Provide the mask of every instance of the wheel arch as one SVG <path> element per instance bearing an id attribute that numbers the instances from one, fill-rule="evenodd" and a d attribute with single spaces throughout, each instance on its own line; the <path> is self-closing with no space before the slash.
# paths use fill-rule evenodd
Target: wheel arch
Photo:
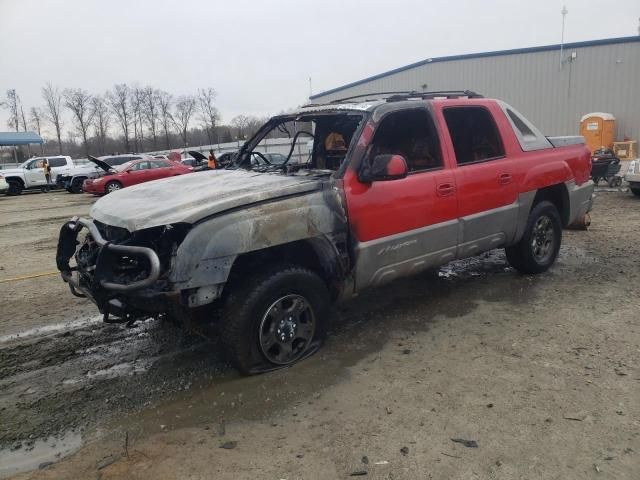
<path id="1" fill-rule="evenodd" d="M 244 253 L 237 256 L 231 267 L 227 281 L 223 290 L 223 296 L 227 285 L 234 283 L 234 279 L 238 279 L 259 269 L 267 267 L 274 264 L 293 265 L 309 269 L 320 276 L 327 286 L 333 299 L 337 298 L 341 295 L 346 275 L 346 267 L 336 246 L 328 237 L 320 236 L 290 242 Z"/>
<path id="2" fill-rule="evenodd" d="M 571 207 L 568 189 L 565 183 L 559 183 L 538 189 L 533 200 L 530 211 L 539 203 L 543 201 L 549 201 L 556 207 L 562 221 L 562 226 L 566 227 L 569 223 L 571 212 Z"/>
<path id="3" fill-rule="evenodd" d="M 21 177 L 17 176 L 8 176 L 4 179 L 8 182 L 14 181 L 18 181 L 22 186 L 24 189 L 25 187 L 25 183 L 23 179 Z"/>

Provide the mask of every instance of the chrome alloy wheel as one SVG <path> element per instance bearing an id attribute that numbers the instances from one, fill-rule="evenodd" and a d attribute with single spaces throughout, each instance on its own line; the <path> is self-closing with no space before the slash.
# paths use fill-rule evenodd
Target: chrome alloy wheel
<path id="1" fill-rule="evenodd" d="M 555 246 L 555 234 L 552 220 L 547 215 L 542 215 L 537 220 L 534 226 L 531 244 L 533 256 L 538 263 L 546 263 L 553 254 Z"/>
<path id="2" fill-rule="evenodd" d="M 290 294 L 280 298 L 271 304 L 262 318 L 259 329 L 259 342 L 261 350 L 267 360 L 275 364 L 284 365 L 295 362 L 303 355 L 309 342 L 313 339 L 316 327 L 314 312 L 310 304 L 303 296 L 296 294 Z"/>

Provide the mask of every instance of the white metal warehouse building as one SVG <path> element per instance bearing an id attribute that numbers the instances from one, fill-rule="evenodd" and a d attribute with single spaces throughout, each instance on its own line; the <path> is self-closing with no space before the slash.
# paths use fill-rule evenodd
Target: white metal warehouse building
<path id="1" fill-rule="evenodd" d="M 581 116 L 591 112 L 608 112 L 616 117 L 616 139 L 640 140 L 640 36 L 633 36 L 564 44 L 562 48 L 557 45 L 432 58 L 392 70 L 311 96 L 312 103 L 322 103 L 356 95 L 379 92 L 408 91 L 472 90 L 485 96 L 502 99 L 521 112 L 547 135 L 578 135 Z"/>

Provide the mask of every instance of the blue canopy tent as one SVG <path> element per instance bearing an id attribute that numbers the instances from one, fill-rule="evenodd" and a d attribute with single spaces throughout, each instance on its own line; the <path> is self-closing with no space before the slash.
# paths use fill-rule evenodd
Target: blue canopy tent
<path id="1" fill-rule="evenodd" d="M 12 146 L 34 144 L 41 144 L 45 142 L 39 135 L 34 132 L 0 132 L 0 146 Z"/>
<path id="2" fill-rule="evenodd" d="M 33 132 L 0 132 L 0 147 L 8 146 L 12 146 L 36 144 L 43 144 L 44 142 L 41 136 Z M 14 158 L 17 163 L 17 152 L 14 148 Z"/>

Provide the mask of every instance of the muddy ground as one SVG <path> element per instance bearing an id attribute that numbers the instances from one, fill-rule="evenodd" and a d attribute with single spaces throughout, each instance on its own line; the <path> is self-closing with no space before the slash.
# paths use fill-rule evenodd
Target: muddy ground
<path id="1" fill-rule="evenodd" d="M 216 343 L 186 335 L 167 323 L 151 320 L 134 329 L 102 324 L 91 304 L 71 296 L 57 276 L 0 283 L 0 477 L 31 469 L 15 478 L 44 479 L 335 479 L 356 475 L 379 479 L 637 478 L 640 467 L 640 324 L 637 296 L 640 283 L 640 200 L 625 192 L 598 192 L 590 231 L 566 231 L 559 261 L 550 272 L 536 277 L 515 274 L 498 251 L 373 291 L 339 308 L 328 343 L 317 355 L 292 368 L 250 378 L 241 378 L 220 359 Z M 54 246 L 59 225 L 71 214 L 87 214 L 92 197 L 53 193 L 0 198 L 0 280 L 54 270 Z M 467 446 L 451 439 L 476 441 L 477 446 Z"/>

